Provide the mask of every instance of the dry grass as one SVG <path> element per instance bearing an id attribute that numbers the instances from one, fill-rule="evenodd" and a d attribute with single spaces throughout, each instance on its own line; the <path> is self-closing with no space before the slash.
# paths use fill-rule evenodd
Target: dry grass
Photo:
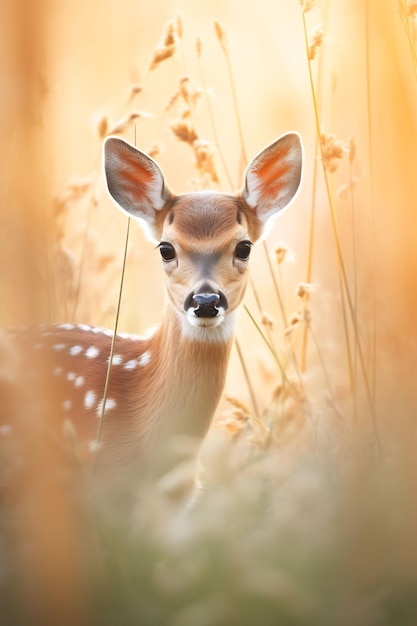
<path id="1" fill-rule="evenodd" d="M 0 610 L 6 624 L 165 624 L 175 626 L 308 624 L 409 625 L 417 623 L 416 478 L 415 381 L 417 295 L 415 290 L 417 178 L 416 59 L 417 40 L 416 3 L 338 2 L 264 3 L 263 19 L 248 5 L 234 27 L 225 28 L 233 5 L 227 1 L 213 26 L 203 6 L 198 15 L 170 16 L 167 1 L 158 11 L 124 2 L 117 12 L 94 3 L 77 11 L 68 3 L 52 10 L 47 0 L 29 8 L 19 0 L 5 10 L 0 65 L 0 128 L 7 153 L 0 179 L 1 326 L 64 320 L 114 325 L 126 225 L 104 196 L 100 160 L 101 139 L 116 132 L 154 153 L 179 191 L 216 185 L 220 189 L 239 188 L 246 158 L 283 132 L 295 127 L 304 136 L 306 164 L 302 194 L 258 248 L 224 398 L 203 451 L 204 487 L 196 507 L 178 517 L 164 494 L 143 491 L 133 521 L 124 514 L 124 497 L 135 488 L 130 484 L 114 505 L 90 490 L 86 456 L 67 429 L 65 446 L 55 445 L 49 412 L 54 389 L 30 389 L 24 376 L 32 357 L 21 363 L 2 341 L 2 376 L 22 375 L 21 395 L 10 401 L 16 424 L 0 416 Z M 137 332 L 154 322 L 161 300 L 157 262 L 145 264 L 152 252 L 137 229 L 130 237 L 119 327 Z M 100 63 L 90 49 L 89 25 L 103 33 Z M 146 310 L 136 297 L 146 291 Z M 256 50 L 247 46 L 248 36 L 256 39 Z M 70 35 L 79 30 L 76 49 Z M 152 27 L 140 27 L 145 15 Z"/>

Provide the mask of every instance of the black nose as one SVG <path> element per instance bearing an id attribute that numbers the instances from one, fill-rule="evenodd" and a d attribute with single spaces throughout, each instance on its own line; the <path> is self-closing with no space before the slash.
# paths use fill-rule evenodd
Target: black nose
<path id="1" fill-rule="evenodd" d="M 208 317 L 206 318 L 215 317 L 219 311 L 218 307 L 220 300 L 220 295 L 212 293 L 199 293 L 193 295 L 192 300 L 194 308 L 194 312 L 197 317 Z"/>

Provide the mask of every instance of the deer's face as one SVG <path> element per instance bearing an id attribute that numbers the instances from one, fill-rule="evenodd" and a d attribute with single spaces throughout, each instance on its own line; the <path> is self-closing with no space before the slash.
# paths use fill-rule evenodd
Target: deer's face
<path id="1" fill-rule="evenodd" d="M 258 239 L 269 219 L 289 204 L 297 192 L 301 178 L 302 146 L 298 133 L 288 133 L 267 147 L 252 160 L 246 171 L 243 189 L 235 195 L 209 191 L 175 195 L 170 191 L 160 168 L 150 157 L 119 138 L 110 137 L 105 141 L 104 162 L 109 193 L 121 209 L 144 224 L 151 239 L 157 242 L 164 265 L 168 298 L 184 329 L 198 329 L 193 338 L 203 340 L 230 338 L 227 329 L 233 330 L 232 325 L 227 323 L 242 300 L 247 280 L 248 262 L 252 243 Z M 223 328 L 224 332 L 220 333 L 209 330 Z"/>
<path id="2" fill-rule="evenodd" d="M 211 328 L 219 326 L 239 305 L 242 301 L 247 281 L 247 272 L 252 243 L 248 222 L 237 198 L 214 192 L 199 192 L 177 197 L 165 218 L 159 248 L 165 272 L 168 297 L 177 313 L 185 323 L 198 328 Z"/>

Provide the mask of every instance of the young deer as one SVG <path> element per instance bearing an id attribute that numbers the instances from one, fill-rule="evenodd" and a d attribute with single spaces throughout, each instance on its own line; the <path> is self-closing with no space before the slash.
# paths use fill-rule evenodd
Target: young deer
<path id="1" fill-rule="evenodd" d="M 302 165 L 302 145 L 298 133 L 288 133 L 267 147 L 252 160 L 247 169 L 243 189 L 234 195 L 212 191 L 205 191 L 174 195 L 167 186 L 161 169 L 151 158 L 120 138 L 110 137 L 104 143 L 104 166 L 109 193 L 119 208 L 143 224 L 149 237 L 158 244 L 164 270 L 167 296 L 162 321 L 158 329 L 144 337 L 120 334 L 116 337 L 100 442 L 96 441 L 100 417 L 103 410 L 103 397 L 113 332 L 84 325 L 63 324 L 38 328 L 36 339 L 30 334 L 33 351 L 46 354 L 47 376 L 54 381 L 54 397 L 59 399 L 58 408 L 63 418 L 71 420 L 78 437 L 97 451 L 97 466 L 112 475 L 140 477 L 146 475 L 161 476 L 179 462 L 174 442 L 188 436 L 201 444 L 207 432 L 223 390 L 229 356 L 233 340 L 237 311 L 245 292 L 251 248 L 261 235 L 267 222 L 293 199 L 299 187 Z M 28 330 L 14 331 L 13 341 L 28 341 Z M 198 445 L 191 461 L 197 463 Z"/>

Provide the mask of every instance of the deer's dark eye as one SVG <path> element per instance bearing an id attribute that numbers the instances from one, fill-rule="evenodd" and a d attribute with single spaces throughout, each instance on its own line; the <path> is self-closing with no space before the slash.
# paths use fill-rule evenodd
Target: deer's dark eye
<path id="1" fill-rule="evenodd" d="M 248 260 L 250 253 L 252 245 L 251 242 L 247 241 L 243 241 L 239 243 L 238 243 L 235 250 L 235 255 L 237 259 L 242 260 Z"/>
<path id="2" fill-rule="evenodd" d="M 161 242 L 159 245 L 159 248 L 161 256 L 164 261 L 170 261 L 174 259 L 175 259 L 176 255 L 174 247 L 169 243 L 165 242 Z"/>

